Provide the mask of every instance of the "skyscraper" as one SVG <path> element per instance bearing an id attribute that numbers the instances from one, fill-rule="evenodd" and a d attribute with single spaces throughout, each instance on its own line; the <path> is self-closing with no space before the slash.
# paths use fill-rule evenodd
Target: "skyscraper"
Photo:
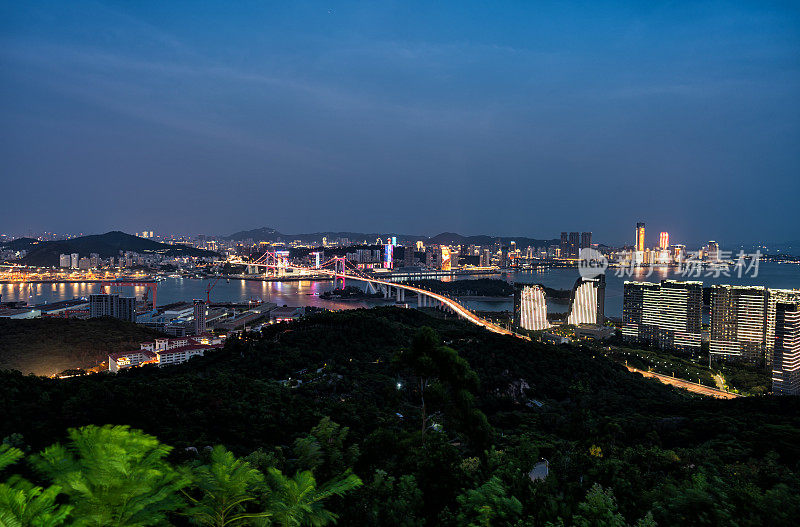
<path id="1" fill-rule="evenodd" d="M 645 222 L 639 222 L 636 227 L 635 248 L 636 251 L 644 251 L 645 247 Z"/>
<path id="2" fill-rule="evenodd" d="M 605 323 L 604 310 L 605 282 L 605 275 L 601 274 L 594 278 L 587 278 L 581 277 L 577 279 L 573 287 L 568 310 L 567 324 L 577 325 L 582 324 L 601 324 Z"/>
<path id="3" fill-rule="evenodd" d="M 206 305 L 204 301 L 200 299 L 194 299 L 194 335 L 202 335 L 206 330 Z"/>
<path id="4" fill-rule="evenodd" d="M 776 308 L 775 341 L 772 362 L 772 385 L 773 393 L 777 395 L 800 395 L 800 303 L 778 302 Z"/>
<path id="5" fill-rule="evenodd" d="M 538 285 L 529 286 L 525 285 L 514 290 L 514 321 L 516 325 L 524 329 L 537 331 L 549 328 L 550 326 L 547 320 L 547 310 L 544 290 Z"/>
<path id="6" fill-rule="evenodd" d="M 568 257 L 573 258 L 577 258 L 579 254 L 580 244 L 580 232 L 569 232 L 568 249 Z"/>
<path id="7" fill-rule="evenodd" d="M 765 354 L 767 365 L 771 365 L 776 336 L 776 315 L 777 305 L 779 302 L 792 303 L 800 303 L 800 289 L 769 289 L 767 293 L 767 306 L 765 336 Z"/>
<path id="8" fill-rule="evenodd" d="M 90 294 L 90 317 L 110 317 L 132 322 L 136 322 L 135 297 L 121 297 L 117 294 Z"/>
<path id="9" fill-rule="evenodd" d="M 713 285 L 711 291 L 710 353 L 720 359 L 742 359 L 756 364 L 765 360 L 765 347 L 767 300 L 767 290 L 763 287 L 753 287 L 722 285 Z"/>
<path id="10" fill-rule="evenodd" d="M 444 271 L 450 271 L 452 266 L 451 261 L 451 257 L 450 248 L 446 246 L 442 246 L 440 254 L 440 269 Z"/>
<path id="11" fill-rule="evenodd" d="M 592 242 L 592 232 L 582 232 L 581 234 L 580 249 L 587 248 L 591 248 Z"/>
<path id="12" fill-rule="evenodd" d="M 569 243 L 568 236 L 569 236 L 568 232 L 561 232 L 560 247 L 561 252 L 560 257 L 564 258 L 568 257 L 570 252 L 569 249 Z"/>
<path id="13" fill-rule="evenodd" d="M 668 249 L 669 245 L 669 233 L 667 232 L 661 232 L 660 235 L 659 241 L 659 245 L 660 249 L 664 250 Z"/>
<path id="14" fill-rule="evenodd" d="M 702 281 L 685 281 L 663 280 L 660 285 L 647 282 L 625 282 L 624 287 L 623 312 L 623 338 L 628 341 L 643 342 L 665 349 L 696 352 L 700 350 L 701 340 L 701 323 Z"/>

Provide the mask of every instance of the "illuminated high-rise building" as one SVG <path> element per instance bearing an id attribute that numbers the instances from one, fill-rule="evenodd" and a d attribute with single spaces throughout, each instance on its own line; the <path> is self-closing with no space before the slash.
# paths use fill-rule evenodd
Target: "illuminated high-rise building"
<path id="1" fill-rule="evenodd" d="M 440 269 L 444 271 L 450 271 L 452 266 L 451 261 L 451 255 L 449 247 L 445 246 L 441 246 L 441 252 Z"/>
<path id="2" fill-rule="evenodd" d="M 659 245 L 660 249 L 664 250 L 668 249 L 669 245 L 669 233 L 667 232 L 661 232 L 660 235 L 659 241 Z"/>
<path id="3" fill-rule="evenodd" d="M 710 354 L 721 359 L 740 359 L 755 363 L 762 363 L 765 357 L 766 318 L 768 293 L 765 287 L 747 286 L 713 285 L 711 291 Z"/>
<path id="4" fill-rule="evenodd" d="M 577 325 L 582 324 L 601 324 L 605 323 L 604 310 L 605 284 L 605 276 L 601 274 L 594 278 L 589 278 L 579 277 L 573 288 L 568 311 L 567 324 Z"/>
<path id="5" fill-rule="evenodd" d="M 765 337 L 765 354 L 767 365 L 771 364 L 775 344 L 776 332 L 776 318 L 777 304 L 782 302 L 785 303 L 800 303 L 800 289 L 768 289 L 767 298 Z"/>
<path id="6" fill-rule="evenodd" d="M 645 245 L 645 223 L 639 222 L 636 227 L 635 250 L 638 251 L 644 251 Z"/>
<path id="7" fill-rule="evenodd" d="M 642 342 L 657 346 L 662 349 L 697 352 L 701 345 L 701 325 L 702 281 L 685 281 L 663 280 L 660 285 L 648 282 L 625 282 L 624 287 L 622 337 L 628 341 Z"/>
<path id="8" fill-rule="evenodd" d="M 776 302 L 775 340 L 774 347 L 772 353 L 772 390 L 775 395 L 800 395 L 800 304 L 793 302 Z"/>
<path id="9" fill-rule="evenodd" d="M 394 246 L 391 242 L 384 245 L 383 266 L 384 268 L 389 269 L 393 268 L 394 250 Z M 391 238 L 388 239 L 391 240 Z"/>
<path id="10" fill-rule="evenodd" d="M 551 327 L 547 320 L 547 310 L 544 290 L 540 286 L 536 285 L 530 286 L 526 285 L 516 289 L 514 295 L 514 320 L 516 325 L 524 329 L 536 331 L 546 329 Z"/>
<path id="11" fill-rule="evenodd" d="M 568 238 L 569 234 L 568 232 L 561 232 L 560 243 L 560 257 L 564 258 L 568 257 L 569 253 L 569 242 Z"/>

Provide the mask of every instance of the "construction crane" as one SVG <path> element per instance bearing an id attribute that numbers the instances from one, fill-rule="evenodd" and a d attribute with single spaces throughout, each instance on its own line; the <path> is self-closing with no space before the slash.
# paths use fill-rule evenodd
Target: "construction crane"
<path id="1" fill-rule="evenodd" d="M 220 280 L 221 276 L 217 276 L 213 281 L 209 281 L 205 290 L 207 297 L 207 304 L 210 304 L 210 294 L 213 289 L 219 280 Z"/>

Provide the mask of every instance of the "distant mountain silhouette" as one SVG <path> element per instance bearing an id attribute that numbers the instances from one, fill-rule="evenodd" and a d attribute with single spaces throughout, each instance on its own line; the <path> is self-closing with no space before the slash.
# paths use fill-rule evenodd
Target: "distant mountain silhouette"
<path id="1" fill-rule="evenodd" d="M 20 262 L 27 264 L 41 266 L 58 266 L 60 254 L 78 253 L 81 257 L 88 256 L 92 253 L 96 253 L 102 258 L 106 258 L 119 256 L 120 252 L 130 251 L 145 254 L 161 254 L 167 256 L 214 256 L 216 253 L 180 244 L 167 244 L 117 231 L 113 231 L 104 234 L 79 237 L 66 240 L 38 242 L 34 244 L 29 244 L 28 253 Z"/>
<path id="2" fill-rule="evenodd" d="M 227 237 L 228 240 L 239 241 L 249 239 L 256 241 L 273 241 L 277 238 L 285 236 L 273 228 L 265 227 L 256 229 L 236 232 Z"/>
<path id="3" fill-rule="evenodd" d="M 4 249 L 8 249 L 16 251 L 23 250 L 29 250 L 35 245 L 41 243 L 37 240 L 32 238 L 23 237 L 19 238 L 0 244 Z"/>
<path id="4" fill-rule="evenodd" d="M 529 246 L 538 247 L 553 245 L 558 245 L 561 239 L 537 239 L 525 237 L 480 235 L 470 236 L 465 236 L 455 233 L 445 232 L 427 239 L 426 243 L 435 244 L 464 245 L 474 245 L 485 246 L 500 242 L 503 245 L 508 245 L 511 241 L 515 242 L 517 247 L 521 249 L 525 248 Z"/>
<path id="5" fill-rule="evenodd" d="M 514 240 L 519 248 L 530 246 L 539 247 L 561 243 L 559 239 L 537 239 L 525 237 L 495 236 L 482 235 L 472 236 L 464 236 L 456 233 L 448 232 L 442 233 L 432 237 L 416 235 L 385 233 L 337 232 L 332 231 L 300 234 L 284 234 L 272 228 L 264 227 L 256 229 L 237 232 L 226 238 L 233 241 L 248 240 L 274 242 L 290 242 L 294 240 L 300 240 L 304 242 L 318 242 L 325 236 L 330 242 L 340 238 L 348 238 L 354 243 L 366 240 L 369 244 L 378 238 L 384 240 L 389 236 L 397 236 L 399 243 L 412 243 L 420 239 L 427 244 L 467 245 L 489 245 L 499 242 L 505 245 Z"/>

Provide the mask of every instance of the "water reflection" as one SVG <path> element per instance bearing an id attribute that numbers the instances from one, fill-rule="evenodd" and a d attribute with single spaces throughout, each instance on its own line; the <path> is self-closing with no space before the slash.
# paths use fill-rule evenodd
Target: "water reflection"
<path id="1" fill-rule="evenodd" d="M 392 304 L 393 302 L 380 299 L 346 301 L 324 300 L 319 295 L 334 288 L 332 282 L 301 281 L 281 282 L 272 282 L 220 279 L 215 285 L 210 294 L 212 302 L 246 302 L 254 298 L 259 298 L 279 305 L 324 307 L 330 309 L 347 309 Z M 102 292 L 100 283 L 58 283 L 46 288 L 44 284 L 17 284 L 0 284 L 0 293 L 3 301 L 24 300 L 32 304 L 60 301 Z M 761 262 L 758 278 L 744 277 L 692 278 L 703 281 L 706 286 L 716 284 L 761 285 L 778 288 L 800 288 L 800 266 Z M 538 283 L 557 289 L 571 289 L 578 275 L 577 269 L 538 269 L 529 271 L 486 275 L 447 277 L 452 279 L 499 278 L 520 283 Z M 686 279 L 671 269 L 665 268 L 655 269 L 651 272 L 640 268 L 631 276 L 618 277 L 611 268 L 606 275 L 606 314 L 610 316 L 621 316 L 622 307 L 623 285 L 625 280 L 640 280 L 657 282 L 663 279 Z M 158 284 L 158 295 L 159 305 L 180 301 L 191 301 L 196 298 L 205 298 L 209 281 L 191 279 L 169 278 Z M 470 301 L 464 302 L 470 309 L 485 310 L 512 310 L 512 303 L 509 299 L 496 301 Z M 133 292 L 140 298 L 147 288 L 138 287 L 134 288 L 126 287 L 115 290 L 126 296 Z M 566 307 L 553 303 L 549 309 L 562 312 Z M 364 282 L 348 280 L 348 284 L 364 288 Z M 407 302 L 413 306 L 415 301 L 412 296 Z"/>

